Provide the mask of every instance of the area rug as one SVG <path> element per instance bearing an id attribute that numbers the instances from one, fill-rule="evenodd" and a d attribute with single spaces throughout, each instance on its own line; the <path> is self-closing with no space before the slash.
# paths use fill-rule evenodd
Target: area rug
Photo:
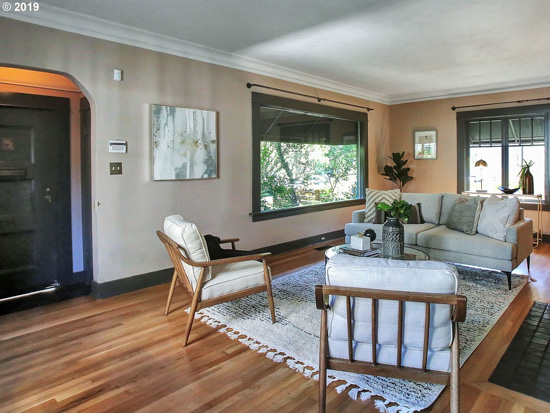
<path id="1" fill-rule="evenodd" d="M 316 309 L 314 299 L 314 285 L 324 283 L 325 269 L 322 263 L 273 280 L 273 292 L 275 303 L 277 322 L 272 325 L 265 292 L 201 310 L 196 317 L 233 339 L 237 339 L 252 349 L 277 362 L 283 362 L 308 377 L 318 379 L 318 366 L 320 311 Z M 468 298 L 466 322 L 461 324 L 460 351 L 462 364 L 468 358 L 494 325 L 527 281 L 526 277 L 512 275 L 512 290 L 508 292 L 506 276 L 499 272 L 464 266 L 457 266 L 459 274 L 459 292 Z M 329 370 L 329 381 L 343 381 L 336 389 L 338 393 L 345 391 L 354 399 L 366 400 L 374 396 L 381 396 L 375 400 L 375 406 L 382 412 L 412 412 L 428 408 L 437 398 L 445 386 Z"/>

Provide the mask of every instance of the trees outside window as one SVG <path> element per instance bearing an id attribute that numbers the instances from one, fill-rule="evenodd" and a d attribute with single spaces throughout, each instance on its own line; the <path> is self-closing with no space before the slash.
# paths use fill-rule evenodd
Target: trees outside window
<path id="1" fill-rule="evenodd" d="M 258 220 L 342 206 L 350 202 L 357 203 L 363 196 L 365 161 L 366 123 L 367 117 L 366 113 L 345 110 L 304 102 L 253 93 L 253 150 L 253 219 Z"/>

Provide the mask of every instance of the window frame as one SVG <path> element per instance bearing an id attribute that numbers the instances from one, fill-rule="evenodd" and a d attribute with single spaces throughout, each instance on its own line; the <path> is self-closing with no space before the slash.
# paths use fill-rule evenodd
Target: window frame
<path id="1" fill-rule="evenodd" d="M 457 124 L 457 192 L 462 193 L 465 189 L 469 187 L 469 167 L 470 163 L 469 154 L 469 140 L 466 133 L 467 129 L 467 123 L 471 121 L 490 120 L 502 120 L 504 126 L 507 120 L 516 117 L 544 117 L 545 131 L 545 172 L 544 205 L 550 205 L 550 167 L 549 163 L 550 155 L 550 105 L 533 105 L 514 107 L 459 112 L 456 114 Z M 502 146 L 502 176 L 507 178 L 508 174 L 507 168 L 510 144 L 509 146 L 508 125 L 503 127 L 505 133 L 501 136 Z"/>
<path id="2" fill-rule="evenodd" d="M 368 113 L 350 110 L 276 96 L 253 92 L 252 97 L 252 210 L 250 214 L 253 222 L 309 213 L 357 205 L 364 204 L 365 188 L 368 184 L 368 178 L 366 172 L 368 168 Z M 268 106 L 276 108 L 300 110 L 305 112 L 316 113 L 350 121 L 358 122 L 358 136 L 359 140 L 358 147 L 358 198 L 352 200 L 338 201 L 305 206 L 301 206 L 271 211 L 261 211 L 260 149 L 261 141 L 261 121 L 260 110 L 262 106 Z"/>

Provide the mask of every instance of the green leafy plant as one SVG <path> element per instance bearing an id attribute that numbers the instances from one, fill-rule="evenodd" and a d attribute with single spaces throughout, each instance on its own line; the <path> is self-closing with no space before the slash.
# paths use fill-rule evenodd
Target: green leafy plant
<path id="1" fill-rule="evenodd" d="M 376 205 L 376 209 L 385 211 L 392 217 L 396 217 L 404 220 L 406 223 L 410 217 L 412 213 L 412 205 L 407 202 L 403 200 L 394 200 L 391 205 L 384 202 L 380 202 Z"/>
<path id="2" fill-rule="evenodd" d="M 413 177 L 409 176 L 410 168 L 404 166 L 409 162 L 404 157 L 405 152 L 396 152 L 391 155 L 387 157 L 393 161 L 394 165 L 384 165 L 384 171 L 381 175 L 386 177 L 386 179 L 396 184 L 401 191 L 406 184 L 414 179 Z"/>
<path id="3" fill-rule="evenodd" d="M 519 172 L 518 171 L 519 183 L 519 187 L 523 187 L 523 183 L 524 177 L 527 171 L 534 165 L 534 161 L 530 160 L 528 163 L 524 158 L 522 161 L 522 165 Z"/>

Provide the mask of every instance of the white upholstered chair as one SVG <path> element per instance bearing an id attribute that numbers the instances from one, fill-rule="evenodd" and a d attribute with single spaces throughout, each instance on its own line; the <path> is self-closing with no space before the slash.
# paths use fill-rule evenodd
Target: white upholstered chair
<path id="1" fill-rule="evenodd" d="M 196 310 L 236 299 L 249 295 L 266 291 L 272 322 L 275 323 L 275 313 L 271 287 L 271 273 L 265 259 L 269 253 L 258 254 L 214 260 L 210 260 L 204 239 L 195 224 L 185 221 L 180 215 L 173 215 L 166 218 L 164 224 L 164 232 L 157 231 L 158 236 L 165 246 L 174 266 L 174 272 L 164 315 L 168 313 L 173 294 L 177 283 L 185 287 L 193 297 L 184 336 L 184 346 L 187 345 Z"/>
<path id="2" fill-rule="evenodd" d="M 326 369 L 340 370 L 442 384 L 451 386 L 451 412 L 459 412 L 459 335 L 458 322 L 464 321 L 466 313 L 466 297 L 457 294 L 457 273 L 455 267 L 446 263 L 430 261 L 402 261 L 371 258 L 354 257 L 344 254 L 339 254 L 328 261 L 326 269 L 326 285 L 316 287 L 317 308 L 322 310 L 320 344 L 320 396 L 319 411 L 324 413 L 326 402 Z"/>

